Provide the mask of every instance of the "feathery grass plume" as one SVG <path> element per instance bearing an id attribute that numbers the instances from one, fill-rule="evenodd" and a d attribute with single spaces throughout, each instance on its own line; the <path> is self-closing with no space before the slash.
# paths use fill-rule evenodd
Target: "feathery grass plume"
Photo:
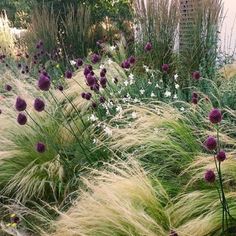
<path id="1" fill-rule="evenodd" d="M 179 111 L 170 105 L 162 103 L 152 103 L 139 106 L 131 105 L 113 118 L 108 125 L 110 127 L 112 134 L 108 139 L 105 133 L 100 136 L 101 140 L 107 140 L 110 147 L 114 150 L 118 150 L 121 152 L 131 152 L 138 158 L 143 161 L 147 168 L 168 180 L 167 183 L 171 182 L 170 176 L 177 176 L 181 171 L 185 165 L 191 162 L 195 155 L 197 155 L 201 148 L 193 132 L 194 131 L 190 126 L 186 124 L 183 117 Z M 169 184 L 178 191 L 180 186 Z"/>
<path id="2" fill-rule="evenodd" d="M 147 42 L 151 42 L 153 49 L 151 53 L 152 57 L 146 56 L 147 60 L 153 58 L 148 62 L 156 68 L 161 69 L 161 66 L 165 63 L 171 64 L 172 62 L 173 52 L 179 19 L 179 2 L 176 0 L 146 0 L 148 1 L 140 0 L 134 0 L 134 6 L 135 16 L 137 20 L 137 30 L 136 34 L 137 46 L 137 50 L 142 56 L 144 51 L 144 46 Z"/>
<path id="3" fill-rule="evenodd" d="M 2 53 L 13 53 L 15 44 L 14 44 L 16 40 L 12 32 L 11 33 L 10 23 L 7 17 L 6 12 L 2 12 L 4 13 L 0 14 L 0 41 L 1 49 Z"/>
<path id="4" fill-rule="evenodd" d="M 58 39 L 58 15 L 55 14 L 52 8 L 51 9 L 49 8 L 45 5 L 44 5 L 40 7 L 37 6 L 33 9 L 32 14 L 31 24 L 29 26 L 28 31 L 25 36 L 25 41 L 29 51 L 30 52 L 34 53 L 36 50 L 36 45 L 40 39 L 42 43 L 43 41 L 43 45 L 45 52 L 51 53 L 54 51 L 53 50 L 57 49 Z"/>
<path id="5" fill-rule="evenodd" d="M 140 166 L 137 161 L 131 160 L 129 161 L 117 161 L 112 164 L 107 164 L 105 170 L 94 170 L 89 179 L 84 178 L 86 190 L 80 192 L 80 197 L 70 209 L 64 214 L 62 213 L 58 221 L 55 222 L 56 230 L 53 235 L 58 236 L 81 235 L 85 236 L 94 235 L 121 235 L 133 235 L 165 236 L 168 234 L 170 226 L 169 216 L 165 212 L 165 205 L 168 201 L 168 197 L 165 191 L 158 181 L 154 189 L 145 171 Z"/>
<path id="6" fill-rule="evenodd" d="M 89 37 L 88 33 L 92 23 L 91 22 L 91 17 L 90 8 L 87 6 L 83 4 L 79 4 L 76 9 L 73 5 L 68 5 L 65 10 L 66 13 L 67 11 L 67 16 L 62 20 L 62 24 L 64 29 L 64 34 L 62 38 L 62 44 L 65 56 L 69 56 L 71 58 L 83 57 L 87 55 L 88 45 L 89 41 L 88 37 Z"/>

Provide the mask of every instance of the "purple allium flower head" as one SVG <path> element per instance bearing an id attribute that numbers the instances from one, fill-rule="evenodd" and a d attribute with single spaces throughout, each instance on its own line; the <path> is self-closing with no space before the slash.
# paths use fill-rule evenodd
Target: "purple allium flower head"
<path id="1" fill-rule="evenodd" d="M 36 145 L 36 151 L 40 153 L 44 153 L 46 150 L 46 145 L 43 143 L 42 142 L 38 142 Z"/>
<path id="2" fill-rule="evenodd" d="M 152 46 L 151 42 L 149 42 L 145 45 L 144 49 L 147 53 L 148 52 L 152 50 Z"/>
<path id="3" fill-rule="evenodd" d="M 97 108 L 97 103 L 96 102 L 92 102 L 92 108 L 95 109 Z"/>
<path id="4" fill-rule="evenodd" d="M 101 96 L 99 99 L 100 103 L 105 103 L 106 100 L 104 96 Z"/>
<path id="5" fill-rule="evenodd" d="M 91 70 L 90 69 L 87 65 L 84 69 L 84 74 L 86 77 L 89 73 L 90 75 Z"/>
<path id="6" fill-rule="evenodd" d="M 217 145 L 217 141 L 214 137 L 210 136 L 205 140 L 204 145 L 208 150 L 212 150 L 216 149 Z"/>
<path id="7" fill-rule="evenodd" d="M 5 85 L 5 90 L 7 91 L 11 91 L 12 90 L 12 86 L 8 84 Z"/>
<path id="8" fill-rule="evenodd" d="M 211 123 L 216 124 L 221 122 L 222 118 L 222 114 L 220 110 L 216 108 L 214 108 L 214 110 L 213 108 L 209 114 L 209 119 Z"/>
<path id="9" fill-rule="evenodd" d="M 86 99 L 86 93 L 84 92 L 82 92 L 81 95 L 82 98 Z"/>
<path id="10" fill-rule="evenodd" d="M 163 72 L 167 73 L 168 72 L 170 67 L 169 64 L 163 64 L 162 67 Z"/>
<path id="11" fill-rule="evenodd" d="M 83 60 L 79 58 L 79 59 L 76 60 L 76 66 L 79 67 L 83 65 Z"/>
<path id="12" fill-rule="evenodd" d="M 194 71 L 192 74 L 192 78 L 195 80 L 199 80 L 201 77 L 201 75 L 199 71 Z"/>
<path id="13" fill-rule="evenodd" d="M 105 77 L 101 77 L 103 78 L 100 78 L 100 83 L 103 88 L 105 88 L 107 83 L 107 79 Z"/>
<path id="14" fill-rule="evenodd" d="M 38 85 L 39 89 L 43 90 L 44 91 L 48 91 L 50 88 L 51 82 L 48 76 L 46 76 L 42 74 L 41 74 L 39 79 L 38 81 Z"/>
<path id="15" fill-rule="evenodd" d="M 101 58 L 98 54 L 94 53 L 91 57 L 91 60 L 93 64 L 94 64 L 98 63 L 101 59 Z"/>
<path id="16" fill-rule="evenodd" d="M 192 101 L 193 104 L 197 105 L 198 103 L 198 98 L 193 97 L 191 101 Z"/>
<path id="17" fill-rule="evenodd" d="M 17 97 L 15 105 L 16 110 L 19 111 L 24 111 L 26 109 L 27 105 L 26 101 L 20 97 Z"/>
<path id="18" fill-rule="evenodd" d="M 102 77 L 105 77 L 107 72 L 108 71 L 104 68 L 103 68 L 100 73 L 101 78 Z"/>
<path id="19" fill-rule="evenodd" d="M 85 99 L 88 100 L 90 100 L 92 96 L 92 94 L 90 93 L 86 93 L 85 95 Z"/>
<path id="20" fill-rule="evenodd" d="M 198 98 L 199 97 L 197 93 L 195 92 L 192 93 L 192 98 Z"/>
<path id="21" fill-rule="evenodd" d="M 87 85 L 91 87 L 92 86 L 96 83 L 96 79 L 93 75 L 89 74 L 86 76 L 86 79 Z"/>
<path id="22" fill-rule="evenodd" d="M 207 170 L 205 173 L 204 177 L 205 181 L 211 183 L 215 182 L 216 177 L 214 171 L 212 170 Z"/>
<path id="23" fill-rule="evenodd" d="M 65 78 L 70 79 L 71 79 L 73 75 L 72 71 L 68 70 L 65 72 Z"/>
<path id="24" fill-rule="evenodd" d="M 125 62 L 124 60 L 124 65 L 123 65 L 125 69 L 129 69 L 131 66 L 129 61 L 127 59 Z"/>
<path id="25" fill-rule="evenodd" d="M 45 108 L 45 102 L 39 98 L 36 98 L 34 102 L 34 109 L 39 112 L 42 112 Z"/>
<path id="26" fill-rule="evenodd" d="M 173 230 L 172 229 L 169 236 L 178 236 L 178 234 Z"/>
<path id="27" fill-rule="evenodd" d="M 23 113 L 19 113 L 17 117 L 17 120 L 18 124 L 23 125 L 25 125 L 27 122 L 27 118 L 25 114 Z"/>
<path id="28" fill-rule="evenodd" d="M 226 154 L 224 150 L 220 150 L 217 155 L 217 159 L 219 162 L 223 162 L 226 158 Z"/>
<path id="29" fill-rule="evenodd" d="M 89 87 L 92 88 L 90 89 L 97 93 L 99 92 L 100 88 L 99 84 L 96 82 L 93 86 Z"/>
<path id="30" fill-rule="evenodd" d="M 130 64 L 135 64 L 136 60 L 134 56 L 130 56 L 128 60 L 129 60 Z"/>
<path id="31" fill-rule="evenodd" d="M 61 93 L 64 89 L 65 88 L 61 85 L 57 85 L 59 86 L 57 87 L 60 92 L 61 90 Z"/>

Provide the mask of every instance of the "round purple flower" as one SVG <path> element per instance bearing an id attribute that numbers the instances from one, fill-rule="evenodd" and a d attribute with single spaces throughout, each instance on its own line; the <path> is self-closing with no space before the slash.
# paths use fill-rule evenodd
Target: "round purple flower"
<path id="1" fill-rule="evenodd" d="M 89 66 L 86 66 L 84 69 L 84 74 L 86 77 L 89 73 L 90 75 L 91 70 L 90 70 Z"/>
<path id="2" fill-rule="evenodd" d="M 216 149 L 217 145 L 217 142 L 215 138 L 211 136 L 210 136 L 205 140 L 204 145 L 208 150 L 212 150 Z"/>
<path id="3" fill-rule="evenodd" d="M 90 93 L 86 93 L 85 95 L 85 99 L 88 100 L 90 100 L 92 96 L 92 94 Z"/>
<path id="4" fill-rule="evenodd" d="M 23 113 L 19 113 L 17 117 L 17 122 L 21 125 L 25 125 L 27 122 L 27 118 L 25 114 Z"/>
<path id="5" fill-rule="evenodd" d="M 90 87 L 91 89 L 92 90 L 97 93 L 99 92 L 100 88 L 99 84 L 98 84 L 96 80 L 96 83 L 94 85 Z"/>
<path id="6" fill-rule="evenodd" d="M 178 236 L 178 234 L 173 230 L 172 229 L 169 236 Z"/>
<path id="7" fill-rule="evenodd" d="M 169 64 L 163 64 L 162 67 L 163 72 L 167 73 L 170 67 Z"/>
<path id="8" fill-rule="evenodd" d="M 85 91 L 84 93 L 83 91 L 81 94 L 81 97 L 85 99 L 86 95 Z"/>
<path id="9" fill-rule="evenodd" d="M 195 92 L 192 93 L 192 98 L 198 98 L 199 97 L 197 93 Z"/>
<path id="10" fill-rule="evenodd" d="M 79 58 L 79 59 L 76 60 L 76 66 L 79 67 L 83 65 L 83 60 Z"/>
<path id="11" fill-rule="evenodd" d="M 220 150 L 218 154 L 217 155 L 217 159 L 219 162 L 223 162 L 226 158 L 226 154 L 224 150 Z"/>
<path id="12" fill-rule="evenodd" d="M 144 49 L 147 53 L 148 52 L 152 50 L 152 44 L 149 42 L 145 45 Z"/>
<path id="13" fill-rule="evenodd" d="M 100 83 L 103 88 L 105 88 L 107 83 L 107 79 L 105 77 L 101 77 L 103 78 L 100 78 Z"/>
<path id="14" fill-rule="evenodd" d="M 46 75 L 41 74 L 39 79 L 38 81 L 38 85 L 39 89 L 43 90 L 44 91 L 48 91 L 50 88 L 51 82 L 49 78 L 50 77 L 44 76 Z"/>
<path id="15" fill-rule="evenodd" d="M 198 104 L 198 98 L 193 97 L 192 99 L 192 103 L 196 105 Z"/>
<path id="16" fill-rule="evenodd" d="M 96 83 L 96 79 L 93 75 L 89 74 L 86 76 L 86 81 L 88 86 L 92 86 Z"/>
<path id="17" fill-rule="evenodd" d="M 92 102 L 92 108 L 95 109 L 97 108 L 97 103 L 96 102 Z"/>
<path id="18" fill-rule="evenodd" d="M 204 177 L 205 181 L 211 183 L 215 182 L 216 177 L 214 171 L 212 170 L 207 170 L 205 173 Z"/>
<path id="19" fill-rule="evenodd" d="M 199 80 L 201 77 L 201 75 L 199 71 L 196 71 L 192 73 L 192 78 L 195 80 Z"/>
<path id="20" fill-rule="evenodd" d="M 46 145 L 43 143 L 42 142 L 38 142 L 36 145 L 36 151 L 40 153 L 44 153 L 46 150 Z"/>
<path id="21" fill-rule="evenodd" d="M 104 96 L 101 96 L 99 99 L 99 100 L 101 103 L 105 103 L 106 100 Z"/>
<path id="22" fill-rule="evenodd" d="M 38 98 L 36 98 L 34 102 L 34 108 L 36 111 L 41 112 L 45 109 L 45 105 L 44 101 Z"/>
<path id="23" fill-rule="evenodd" d="M 131 66 L 129 61 L 127 60 L 122 63 L 124 63 L 123 66 L 125 69 L 129 69 L 130 67 Z"/>
<path id="24" fill-rule="evenodd" d="M 8 84 L 5 85 L 5 90 L 9 92 L 10 91 L 12 90 L 12 86 Z"/>
<path id="25" fill-rule="evenodd" d="M 129 59 L 130 64 L 135 64 L 136 60 L 134 56 L 130 56 Z"/>
<path id="26" fill-rule="evenodd" d="M 220 110 L 216 108 L 214 108 L 209 114 L 209 119 L 211 123 L 216 124 L 221 122 L 222 118 L 222 114 Z"/>
<path id="27" fill-rule="evenodd" d="M 26 109 L 27 105 L 26 101 L 20 97 L 17 97 L 15 105 L 16 110 L 19 111 L 24 111 Z"/>
<path id="28" fill-rule="evenodd" d="M 105 77 L 107 72 L 108 71 L 104 68 L 103 68 L 100 73 L 101 78 L 102 77 Z"/>
<path id="29" fill-rule="evenodd" d="M 68 70 L 65 72 L 65 76 L 67 79 L 71 79 L 73 75 L 72 71 Z"/>
<path id="30" fill-rule="evenodd" d="M 57 87 L 60 92 L 61 90 L 61 93 L 64 89 L 65 88 L 61 85 L 57 85 L 59 86 Z"/>
<path id="31" fill-rule="evenodd" d="M 91 58 L 92 63 L 94 64 L 98 63 L 101 59 L 101 57 L 99 55 L 95 53 L 95 54 L 92 55 Z"/>

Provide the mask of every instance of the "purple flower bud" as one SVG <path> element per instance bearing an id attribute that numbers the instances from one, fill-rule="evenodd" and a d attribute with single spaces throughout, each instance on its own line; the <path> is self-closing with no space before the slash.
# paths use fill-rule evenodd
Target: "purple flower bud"
<path id="1" fill-rule="evenodd" d="M 87 85 L 91 87 L 92 86 L 96 83 L 96 79 L 93 75 L 89 74 L 88 74 L 86 78 Z"/>
<path id="2" fill-rule="evenodd" d="M 85 95 L 85 99 L 88 100 L 90 100 L 92 96 L 92 94 L 90 93 L 86 93 Z"/>
<path id="3" fill-rule="evenodd" d="M 87 93 L 83 92 L 81 93 L 81 97 L 85 99 L 86 98 L 86 94 Z"/>
<path id="4" fill-rule="evenodd" d="M 194 97 L 192 97 L 192 103 L 196 105 L 198 104 L 198 98 Z"/>
<path id="5" fill-rule="evenodd" d="M 209 119 L 211 123 L 215 124 L 220 123 L 222 119 L 222 115 L 220 110 L 216 108 L 214 108 L 209 114 Z"/>
<path id="6" fill-rule="evenodd" d="M 84 69 L 84 73 L 85 77 L 89 74 L 90 74 L 91 71 L 87 65 Z"/>
<path id="7" fill-rule="evenodd" d="M 98 63 L 101 59 L 101 57 L 99 55 L 95 53 L 95 54 L 92 55 L 91 58 L 92 63 L 94 64 Z"/>
<path id="8" fill-rule="evenodd" d="M 128 60 L 129 60 L 130 64 L 135 64 L 136 60 L 134 56 L 130 56 Z"/>
<path id="9" fill-rule="evenodd" d="M 92 108 L 95 109 L 97 108 L 97 103 L 95 102 L 92 103 Z"/>
<path id="10" fill-rule="evenodd" d="M 199 71 L 196 71 L 192 73 L 192 78 L 195 80 L 199 80 L 201 77 L 201 75 Z"/>
<path id="11" fill-rule="evenodd" d="M 123 63 L 123 68 L 127 69 L 131 68 L 129 67 L 131 66 L 129 61 L 127 60 L 123 62 L 124 64 Z"/>
<path id="12" fill-rule="evenodd" d="M 105 88 L 107 83 L 107 79 L 105 77 L 101 77 L 103 78 L 100 78 L 100 83 L 103 88 Z"/>
<path id="13" fill-rule="evenodd" d="M 11 86 L 8 84 L 5 85 L 5 90 L 8 91 L 8 92 L 12 90 L 12 86 Z"/>
<path id="14" fill-rule="evenodd" d="M 106 100 L 104 96 L 101 96 L 99 99 L 99 100 L 101 103 L 105 103 Z"/>
<path id="15" fill-rule="evenodd" d="M 36 98 L 34 102 L 34 108 L 36 111 L 41 112 L 45 109 L 45 105 L 44 101 L 38 98 Z"/>
<path id="16" fill-rule="evenodd" d="M 27 122 L 27 118 L 25 114 L 23 113 L 19 113 L 17 118 L 17 122 L 21 125 L 25 125 Z"/>
<path id="17" fill-rule="evenodd" d="M 16 110 L 19 111 L 24 111 L 26 109 L 27 105 L 26 101 L 23 99 L 19 97 L 17 97 L 15 105 Z"/>
<path id="18" fill-rule="evenodd" d="M 198 98 L 198 94 L 195 92 L 192 93 L 192 98 Z"/>
<path id="19" fill-rule="evenodd" d="M 61 90 L 61 93 L 64 89 L 62 85 L 58 85 L 58 87 L 57 87 L 60 92 Z"/>
<path id="20" fill-rule="evenodd" d="M 178 236 L 178 234 L 173 230 L 172 229 L 169 236 Z"/>
<path id="21" fill-rule="evenodd" d="M 39 79 L 38 81 L 38 85 L 39 89 L 43 90 L 44 91 L 48 91 L 50 88 L 51 83 L 50 79 L 46 76 L 42 74 L 41 74 Z"/>
<path id="22" fill-rule="evenodd" d="M 170 66 L 167 64 L 163 64 L 162 67 L 163 72 L 167 73 L 169 70 Z"/>
<path id="23" fill-rule="evenodd" d="M 215 182 L 216 177 L 214 171 L 212 170 L 207 170 L 205 173 L 204 177 L 206 182 L 212 183 Z"/>
<path id="24" fill-rule="evenodd" d="M 220 150 L 218 154 L 217 155 L 217 159 L 219 162 L 223 162 L 226 158 L 226 154 L 224 150 Z"/>
<path id="25" fill-rule="evenodd" d="M 83 60 L 79 58 L 79 59 L 76 60 L 76 66 L 79 67 L 83 65 Z"/>
<path id="26" fill-rule="evenodd" d="M 42 142 L 38 142 L 36 145 L 36 151 L 40 153 L 44 153 L 46 150 L 46 145 L 43 143 Z"/>
<path id="27" fill-rule="evenodd" d="M 152 50 L 152 44 L 149 42 L 145 45 L 144 49 L 147 53 L 148 52 Z"/>
<path id="28" fill-rule="evenodd" d="M 217 142 L 215 138 L 211 136 L 210 136 L 205 140 L 204 145 L 208 150 L 212 150 L 216 149 L 217 145 Z"/>
<path id="29" fill-rule="evenodd" d="M 68 70 L 65 72 L 65 76 L 67 79 L 71 79 L 73 75 L 72 71 Z"/>

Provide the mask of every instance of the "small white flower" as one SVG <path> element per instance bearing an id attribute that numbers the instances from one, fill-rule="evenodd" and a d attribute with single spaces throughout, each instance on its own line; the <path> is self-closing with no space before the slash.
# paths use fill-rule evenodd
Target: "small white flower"
<path id="1" fill-rule="evenodd" d="M 110 58 L 109 58 L 107 62 L 110 66 L 113 62 Z"/>
<path id="2" fill-rule="evenodd" d="M 178 89 L 179 89 L 180 86 L 177 84 L 175 84 L 175 88 Z"/>
<path id="3" fill-rule="evenodd" d="M 156 84 L 155 86 L 156 88 L 160 88 L 159 84 Z"/>
<path id="4" fill-rule="evenodd" d="M 119 89 L 118 94 L 121 94 L 122 91 L 120 90 Z"/>
<path id="5" fill-rule="evenodd" d="M 131 116 L 132 116 L 133 119 L 136 119 L 137 117 L 137 113 L 136 112 L 132 112 Z"/>
<path id="6" fill-rule="evenodd" d="M 145 92 L 145 90 L 143 89 L 142 90 L 141 88 L 140 93 L 142 96 Z"/>
<path id="7" fill-rule="evenodd" d="M 177 75 L 179 74 L 175 74 L 174 77 L 175 80 L 177 80 L 179 76 Z"/>
<path id="8" fill-rule="evenodd" d="M 132 85 L 136 82 L 134 80 L 130 80 L 130 85 Z"/>
<path id="9" fill-rule="evenodd" d="M 148 83 L 150 85 L 153 83 L 149 80 Z"/>
<path id="10" fill-rule="evenodd" d="M 139 101 L 136 97 L 133 101 L 136 103 L 140 102 Z"/>
<path id="11" fill-rule="evenodd" d="M 134 79 L 134 75 L 132 73 L 129 75 L 129 79 L 133 80 Z"/>
<path id="12" fill-rule="evenodd" d="M 98 120 L 98 116 L 97 118 L 94 114 L 92 114 L 89 119 L 91 121 L 97 121 Z"/>
<path id="13" fill-rule="evenodd" d="M 155 93 L 153 91 L 151 94 L 151 97 L 156 97 Z"/>
<path id="14" fill-rule="evenodd" d="M 122 113 L 122 109 L 123 110 L 121 106 L 117 106 L 116 109 L 116 111 L 120 113 L 121 111 Z"/>
<path id="15" fill-rule="evenodd" d="M 181 107 L 180 110 L 181 111 L 183 112 L 185 109 L 184 107 Z"/>
<path id="16" fill-rule="evenodd" d="M 176 93 L 173 97 L 175 99 L 179 98 L 178 97 Z"/>
<path id="17" fill-rule="evenodd" d="M 72 65 L 76 65 L 76 61 L 75 60 L 71 60 L 70 63 Z"/>
<path id="18" fill-rule="evenodd" d="M 128 86 L 129 82 L 130 81 L 125 80 L 124 82 L 125 86 Z"/>
<path id="19" fill-rule="evenodd" d="M 101 70 L 105 68 L 105 65 L 103 64 L 101 64 L 100 67 Z"/>
<path id="20" fill-rule="evenodd" d="M 170 97 L 171 96 L 171 92 L 170 91 L 166 91 L 164 94 L 165 97 Z"/>
<path id="21" fill-rule="evenodd" d="M 113 135 L 112 134 L 112 130 L 108 127 L 105 127 L 104 130 L 105 133 L 109 136 Z"/>
<path id="22" fill-rule="evenodd" d="M 111 47 L 110 45 L 110 50 L 113 51 L 116 49 L 116 46 L 112 45 Z"/>

